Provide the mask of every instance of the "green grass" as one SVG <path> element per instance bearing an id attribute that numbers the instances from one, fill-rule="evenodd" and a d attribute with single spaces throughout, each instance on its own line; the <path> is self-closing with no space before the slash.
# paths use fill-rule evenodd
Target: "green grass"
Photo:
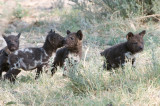
<path id="1" fill-rule="evenodd" d="M 19 4 L 17 4 L 16 8 L 13 13 L 13 15 L 15 18 L 19 18 L 20 19 L 28 15 L 28 11 L 25 9 Z"/>
<path id="2" fill-rule="evenodd" d="M 22 44 L 24 40 L 36 47 L 35 43 L 40 43 L 44 41 L 41 36 L 45 36 L 45 35 L 51 28 L 55 30 L 63 36 L 67 35 L 66 34 L 66 30 L 70 30 L 71 32 L 75 32 L 80 29 L 81 29 L 84 35 L 83 46 L 83 57 L 79 64 L 75 64 L 72 68 L 68 65 L 69 74 L 67 79 L 62 76 L 63 68 L 59 68 L 56 74 L 51 78 L 51 72 L 47 73 L 43 73 L 38 80 L 34 80 L 35 75 L 35 71 L 29 72 L 30 71 L 25 72 L 23 71 L 18 76 L 15 84 L 12 84 L 7 81 L 0 81 L 0 105 L 25 105 L 29 106 L 32 105 L 37 106 L 42 105 L 42 106 L 65 105 L 69 106 L 76 105 L 82 105 L 86 106 L 90 105 L 97 106 L 102 106 L 111 105 L 115 106 L 120 105 L 124 106 L 127 105 L 142 105 L 146 106 L 151 105 L 160 105 L 159 97 L 160 93 L 160 60 L 159 62 L 160 54 L 160 45 L 159 26 L 157 23 L 151 22 L 143 23 L 134 19 L 124 19 L 120 17 L 113 17 L 109 19 L 99 20 L 94 19 L 90 21 L 85 17 L 82 11 L 75 9 L 70 9 L 62 8 L 60 9 L 56 8 L 46 12 L 46 10 L 41 12 L 36 18 L 37 20 L 33 19 L 31 25 L 25 28 L 19 28 L 13 29 L 5 28 L 6 32 L 17 32 L 22 31 L 24 34 L 20 41 Z M 136 55 L 136 67 L 134 68 L 131 67 L 131 63 L 127 63 L 123 70 L 120 68 L 111 72 L 105 71 L 102 66 L 103 64 L 104 58 L 100 56 L 100 52 L 110 46 L 126 41 L 126 34 L 129 32 L 137 33 L 145 29 L 147 33 L 144 37 L 145 47 L 144 51 Z M 22 16 L 21 20 L 24 21 L 26 17 L 30 17 L 33 15 L 31 13 L 26 16 Z M 86 55 L 85 60 L 84 57 L 85 53 Z M 26 9 L 28 7 L 23 7 Z"/>

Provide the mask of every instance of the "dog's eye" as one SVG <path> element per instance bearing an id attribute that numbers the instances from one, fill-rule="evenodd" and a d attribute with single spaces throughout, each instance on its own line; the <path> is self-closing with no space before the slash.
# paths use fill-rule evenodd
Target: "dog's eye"
<path id="1" fill-rule="evenodd" d="M 71 40 L 74 40 L 72 39 L 74 38 L 70 37 Z"/>

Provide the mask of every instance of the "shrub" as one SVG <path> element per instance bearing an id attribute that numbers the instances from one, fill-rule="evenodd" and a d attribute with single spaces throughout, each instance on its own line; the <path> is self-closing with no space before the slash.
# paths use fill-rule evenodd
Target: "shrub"
<path id="1" fill-rule="evenodd" d="M 73 66 L 71 68 L 68 64 L 67 66 L 68 66 L 67 68 L 69 72 L 69 75 L 68 73 L 71 83 L 70 82 L 69 86 L 72 90 L 74 94 L 78 95 L 79 94 L 86 94 L 92 92 L 96 92 L 105 90 L 105 80 L 102 73 L 104 72 L 101 70 L 94 70 L 93 72 L 93 68 L 90 67 L 94 67 L 91 64 L 87 67 L 84 68 L 82 64 L 78 65 L 79 64 L 74 64 L 72 60 L 72 62 Z"/>
<path id="2" fill-rule="evenodd" d="M 126 18 L 134 16 L 147 15 L 153 14 L 155 12 L 151 9 L 153 8 L 153 3 L 155 3 L 155 0 L 111 0 L 113 1 L 107 0 L 70 0 L 73 1 L 75 4 L 76 2 L 76 8 L 77 8 L 81 9 L 88 18 L 97 18 L 101 19 L 104 18 L 109 17 L 113 14 L 116 14 L 121 17 Z M 156 4 L 158 2 L 157 0 Z"/>
<path id="3" fill-rule="evenodd" d="M 26 17 L 28 13 L 27 10 L 26 10 L 19 4 L 17 4 L 17 6 L 13 13 L 13 14 L 15 17 L 20 19 L 24 17 L 25 15 Z"/>

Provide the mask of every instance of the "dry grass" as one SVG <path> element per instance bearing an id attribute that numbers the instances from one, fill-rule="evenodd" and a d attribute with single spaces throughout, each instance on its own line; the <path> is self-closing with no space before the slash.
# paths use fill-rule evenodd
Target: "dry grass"
<path id="1" fill-rule="evenodd" d="M 62 73 L 63 69 L 59 68 L 56 74 L 52 78 L 50 72 L 47 74 L 43 73 L 39 80 L 34 80 L 35 71 L 27 72 L 23 72 L 19 75 L 15 84 L 12 84 L 7 81 L 0 81 L 0 103 L 2 106 L 11 104 L 14 105 L 37 105 L 35 106 L 44 105 L 50 105 L 48 106 L 57 105 L 105 105 L 105 106 L 110 104 L 117 105 L 160 105 L 160 61 L 159 63 L 160 55 L 160 51 L 159 49 L 160 41 L 159 33 L 160 27 L 158 23 L 149 22 L 144 24 L 140 22 L 133 19 L 126 19 L 118 18 L 114 16 L 109 20 L 99 23 L 95 20 L 91 23 L 85 20 L 82 12 L 78 10 L 72 9 L 70 5 L 64 4 L 64 7 L 56 7 L 53 0 L 41 0 L 41 2 L 38 0 L 27 0 L 23 1 L 16 1 L 15 3 L 21 6 L 21 10 L 20 14 L 23 13 L 23 10 L 27 11 L 27 15 L 22 15 L 21 19 L 15 18 L 14 11 L 13 14 L 7 18 L 7 25 L 2 32 L 10 33 L 17 32 L 15 33 L 22 32 L 22 36 L 20 40 L 20 48 L 28 47 L 30 46 L 34 47 L 42 45 L 44 41 L 46 33 L 52 28 L 61 34 L 61 35 L 66 36 L 66 30 L 76 31 L 81 28 L 85 36 L 84 37 L 83 54 L 87 56 L 79 64 L 70 69 L 74 72 L 69 73 L 69 78 L 63 78 Z M 127 64 L 124 70 L 121 69 L 115 70 L 114 69 L 112 74 L 102 69 L 103 59 L 99 53 L 104 49 L 112 45 L 125 41 L 125 34 L 130 31 L 138 32 L 144 29 L 148 32 L 145 36 L 145 50 L 137 55 L 136 68 L 134 69 L 131 68 L 131 64 Z M 0 7 L 4 7 L 8 5 L 3 2 L 0 2 Z M 5 17 L 0 17 L 0 21 L 1 20 L 8 16 L 3 15 Z M 51 60 L 53 60 L 53 56 Z M 16 5 L 15 10 L 16 12 Z"/>

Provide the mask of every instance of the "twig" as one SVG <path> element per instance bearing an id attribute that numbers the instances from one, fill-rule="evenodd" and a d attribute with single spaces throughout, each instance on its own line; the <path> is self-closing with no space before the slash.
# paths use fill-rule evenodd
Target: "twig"
<path id="1" fill-rule="evenodd" d="M 86 58 L 89 48 L 89 46 L 85 52 L 84 63 L 84 68 L 85 66 L 85 62 Z"/>
<path id="2" fill-rule="evenodd" d="M 140 19 L 152 17 L 160 16 L 160 14 L 155 14 L 153 15 L 149 15 L 136 18 L 135 19 L 139 20 Z"/>

